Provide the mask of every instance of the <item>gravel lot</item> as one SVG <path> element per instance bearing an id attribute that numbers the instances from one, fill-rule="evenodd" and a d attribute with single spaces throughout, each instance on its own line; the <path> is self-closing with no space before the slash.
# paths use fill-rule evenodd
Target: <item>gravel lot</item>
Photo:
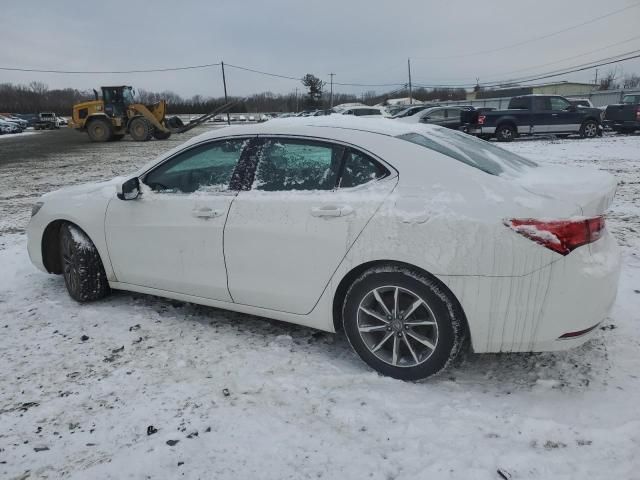
<path id="1" fill-rule="evenodd" d="M 612 313 L 593 341 L 573 351 L 550 354 L 471 355 L 442 375 L 421 383 L 405 383 L 376 375 L 355 357 L 343 337 L 245 315 L 142 295 L 119 292 L 96 304 L 80 305 L 68 298 L 61 278 L 40 273 L 28 261 L 24 231 L 35 197 L 65 185 L 100 180 L 131 171 L 165 150 L 203 131 L 204 127 L 166 141 L 90 144 L 85 136 L 66 130 L 0 139 L 0 359 L 0 477 L 11 479 L 193 478 L 210 479 L 360 478 L 383 479 L 435 478 L 501 479 L 498 469 L 513 479 L 628 479 L 640 477 L 640 269 L 640 136 L 608 136 L 591 140 L 539 139 L 515 142 L 505 147 L 543 163 L 592 165 L 615 174 L 621 183 L 607 224 L 624 248 L 624 265 L 618 299 Z"/>

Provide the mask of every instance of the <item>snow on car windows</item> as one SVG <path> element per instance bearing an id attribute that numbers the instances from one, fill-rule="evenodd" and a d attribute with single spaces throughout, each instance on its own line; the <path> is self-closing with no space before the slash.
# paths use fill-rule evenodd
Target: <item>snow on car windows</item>
<path id="1" fill-rule="evenodd" d="M 265 191 L 309 190 L 330 190 L 335 188 L 336 180 L 343 149 L 327 144 L 294 140 L 282 140 L 274 141 L 268 140 L 264 144 L 254 182 L 254 189 Z"/>
<path id="2" fill-rule="evenodd" d="M 490 174 L 498 176 L 508 171 L 510 175 L 524 172 L 526 168 L 537 167 L 536 163 L 525 158 L 463 133 L 450 130 L 433 129 L 429 133 L 429 137 L 416 133 L 399 134 L 396 138 L 402 139 L 433 150 Z"/>

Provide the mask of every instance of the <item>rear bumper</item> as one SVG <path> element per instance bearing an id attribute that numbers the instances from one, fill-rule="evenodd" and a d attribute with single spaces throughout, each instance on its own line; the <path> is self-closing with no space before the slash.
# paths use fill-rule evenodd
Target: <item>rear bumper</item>
<path id="1" fill-rule="evenodd" d="M 486 127 L 472 126 L 468 126 L 467 129 L 467 133 L 475 135 L 491 135 L 495 133 L 496 128 L 494 127 Z"/>
<path id="2" fill-rule="evenodd" d="M 619 248 L 609 232 L 595 243 L 576 249 L 568 255 L 525 276 L 513 277 L 441 277 L 460 302 L 468 320 L 474 352 L 532 352 L 562 350 L 578 346 L 593 337 L 600 329 L 594 327 L 606 319 L 616 298 L 621 264 Z"/>

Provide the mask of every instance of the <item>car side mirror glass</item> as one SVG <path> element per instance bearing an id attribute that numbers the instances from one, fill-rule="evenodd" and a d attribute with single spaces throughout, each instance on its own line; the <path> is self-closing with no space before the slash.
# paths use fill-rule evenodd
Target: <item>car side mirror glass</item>
<path id="1" fill-rule="evenodd" d="M 577 106 L 573 105 L 569 105 L 566 109 L 567 111 L 572 112 L 576 112 L 577 110 Z"/>
<path id="2" fill-rule="evenodd" d="M 134 177 L 124 182 L 120 187 L 120 191 L 117 195 L 119 199 L 124 200 L 133 200 L 137 199 L 140 195 L 140 181 L 138 177 Z"/>

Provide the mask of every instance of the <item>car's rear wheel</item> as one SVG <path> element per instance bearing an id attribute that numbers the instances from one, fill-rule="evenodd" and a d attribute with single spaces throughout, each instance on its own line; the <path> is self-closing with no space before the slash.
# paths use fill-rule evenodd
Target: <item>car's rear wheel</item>
<path id="1" fill-rule="evenodd" d="M 592 120 L 587 120 L 581 125 L 579 133 L 581 138 L 595 138 L 598 134 L 598 125 L 596 121 Z"/>
<path id="2" fill-rule="evenodd" d="M 344 329 L 352 347 L 366 363 L 381 374 L 404 380 L 418 380 L 437 373 L 456 357 L 464 343 L 465 331 L 464 316 L 457 302 L 443 285 L 435 279 L 407 268 L 388 266 L 374 268 L 363 273 L 352 285 L 347 292 L 343 306 L 342 315 Z"/>
<path id="3" fill-rule="evenodd" d="M 104 268 L 98 252 L 95 246 L 88 236 L 73 224 L 64 224 L 60 231 L 60 256 L 65 284 L 71 297 L 78 302 L 86 302 L 100 299 L 106 296 L 110 291 Z"/>
<path id="4" fill-rule="evenodd" d="M 514 127 L 509 124 L 501 125 L 496 129 L 495 134 L 498 141 L 503 142 L 512 142 L 516 135 L 516 131 Z"/>

